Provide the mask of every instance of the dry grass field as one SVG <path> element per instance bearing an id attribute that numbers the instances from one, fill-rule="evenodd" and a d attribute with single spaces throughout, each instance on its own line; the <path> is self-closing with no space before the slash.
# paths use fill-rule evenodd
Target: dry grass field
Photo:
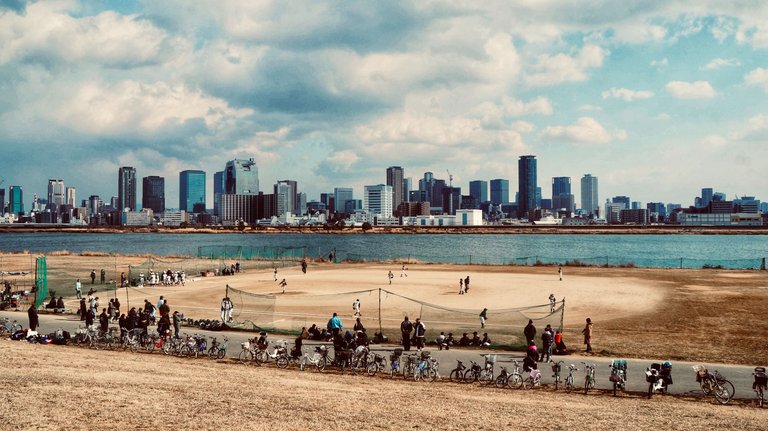
<path id="1" fill-rule="evenodd" d="M 723 406 L 700 400 L 658 396 L 651 400 L 635 395 L 626 395 L 615 398 L 596 392 L 588 396 L 541 389 L 525 391 L 439 383 L 418 383 L 379 377 L 343 375 L 240 365 L 226 361 L 192 360 L 161 356 L 90 350 L 71 347 L 33 345 L 2 339 L 0 343 L 0 363 L 4 364 L 2 383 L 5 400 L 0 405 L 0 429 L 135 430 L 163 429 L 270 430 L 366 430 L 377 429 L 476 430 L 535 429 L 560 430 L 765 430 L 768 411 L 743 404 Z"/>
<path id="2" fill-rule="evenodd" d="M 699 361 L 713 363 L 768 364 L 768 345 L 764 341 L 764 334 L 768 333 L 768 274 L 764 271 L 654 269 L 630 268 L 565 267 L 565 278 L 561 283 L 557 277 L 557 267 L 471 266 L 419 264 L 409 266 L 408 277 L 399 277 L 401 266 L 390 264 L 331 264 L 311 263 L 308 274 L 301 274 L 299 267 L 279 267 L 279 278 L 288 280 L 287 293 L 295 303 L 305 294 L 309 300 L 301 309 L 311 309 L 316 305 L 309 299 L 313 295 L 382 288 L 426 302 L 463 309 L 506 308 L 545 303 L 550 292 L 558 298 L 566 298 L 565 339 L 570 348 L 582 349 L 580 333 L 586 316 L 594 321 L 594 346 L 597 355 Z M 131 306 L 139 306 L 145 297 L 154 303 L 161 294 L 167 298 L 172 307 L 197 318 L 218 318 L 220 301 L 227 285 L 250 292 L 280 294 L 271 269 L 258 269 L 255 263 L 243 262 L 244 273 L 228 277 L 200 277 L 190 272 L 187 286 L 153 287 L 129 290 Z M 52 290 L 73 294 L 74 278 L 86 279 L 91 269 L 111 268 L 114 275 L 147 260 L 145 256 L 83 256 L 62 254 L 47 257 Z M 29 268 L 32 257 L 24 254 L 1 255 L 3 270 Z M 323 325 L 331 311 L 338 311 L 344 319 L 345 328 L 352 326 L 350 301 L 345 300 L 338 310 L 324 309 L 317 312 L 317 323 Z M 472 287 L 469 295 L 457 295 L 458 278 L 471 274 Z M 204 268 L 212 262 L 194 260 L 184 263 L 189 268 Z M 382 310 L 382 315 L 396 323 L 403 317 L 399 315 L 386 316 L 387 310 Z M 390 269 L 396 275 L 391 286 L 385 276 Z M 126 306 L 125 292 L 120 292 L 121 303 Z M 75 300 L 67 300 L 68 307 L 76 308 Z M 363 320 L 367 327 L 376 327 L 374 322 Z M 85 292 L 90 286 L 90 279 L 82 285 Z M 373 305 L 364 299 L 363 310 Z M 489 319 L 489 332 L 494 329 Z M 104 292 L 108 298 L 113 292 Z"/>

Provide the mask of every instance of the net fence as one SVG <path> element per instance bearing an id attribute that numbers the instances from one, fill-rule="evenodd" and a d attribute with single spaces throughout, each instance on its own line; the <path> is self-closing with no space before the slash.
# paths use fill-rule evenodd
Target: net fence
<path id="1" fill-rule="evenodd" d="M 379 330 L 393 342 L 400 341 L 400 325 L 406 315 L 412 322 L 418 317 L 425 323 L 427 340 L 434 340 L 441 332 L 453 334 L 457 341 L 464 332 L 470 335 L 475 331 L 481 334 L 487 332 L 493 343 L 500 345 L 524 345 L 523 329 L 530 319 L 538 327 L 549 325 L 556 329 L 562 327 L 565 307 L 565 300 L 557 302 L 553 308 L 550 304 L 511 308 L 488 309 L 485 328 L 480 328 L 479 309 L 460 309 L 446 307 L 410 298 L 382 289 L 375 289 L 323 295 L 309 295 L 300 293 L 284 294 L 256 294 L 227 286 L 226 294 L 234 304 L 232 315 L 234 326 L 271 331 L 300 331 L 302 327 L 308 328 L 314 324 L 321 329 L 326 328 L 327 320 L 336 312 L 342 320 L 343 331 L 351 330 L 356 322 L 352 303 L 359 299 L 361 304 L 361 321 L 370 337 Z"/>
<path id="2" fill-rule="evenodd" d="M 307 256 L 307 250 L 305 246 L 295 247 L 267 246 L 257 247 L 250 246 L 217 245 L 212 245 L 208 246 L 198 246 L 197 258 L 220 259 L 259 260 L 301 260 Z"/>
<path id="3" fill-rule="evenodd" d="M 241 272 L 277 267 L 296 266 L 298 262 L 277 260 L 241 261 L 237 259 L 211 258 L 160 259 L 155 257 L 150 257 L 141 263 L 129 265 L 127 275 L 129 284 L 134 286 L 139 284 L 143 275 L 144 284 L 150 283 L 151 275 L 169 271 L 174 272 L 184 272 L 187 278 L 195 277 L 203 275 L 220 275 L 228 271 L 233 272 L 237 270 Z M 157 279 L 162 278 L 158 275 Z"/>

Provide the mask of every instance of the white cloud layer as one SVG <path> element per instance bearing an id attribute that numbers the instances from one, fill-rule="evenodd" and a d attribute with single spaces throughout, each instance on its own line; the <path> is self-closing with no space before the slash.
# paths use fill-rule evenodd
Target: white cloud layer
<path id="1" fill-rule="evenodd" d="M 627 135 L 626 131 L 621 129 L 609 131 L 602 126 L 598 121 L 591 117 L 581 117 L 573 124 L 565 126 L 551 126 L 544 129 L 542 136 L 544 139 L 551 140 L 591 144 L 607 144 L 613 141 L 626 139 Z"/>
<path id="2" fill-rule="evenodd" d="M 760 68 L 756 68 L 745 75 L 744 80 L 747 85 L 761 87 L 764 91 L 768 92 L 768 69 Z"/>
<path id="3" fill-rule="evenodd" d="M 710 99 L 716 96 L 717 94 L 708 81 L 697 81 L 693 82 L 677 81 L 670 81 L 665 87 L 668 93 L 674 97 L 680 99 Z"/>
<path id="4" fill-rule="evenodd" d="M 632 102 L 637 100 L 641 100 L 648 99 L 654 96 L 653 92 L 645 90 L 641 90 L 637 91 L 624 88 L 612 88 L 607 90 L 602 93 L 602 98 L 605 99 L 614 98 L 622 100 L 628 102 Z"/>

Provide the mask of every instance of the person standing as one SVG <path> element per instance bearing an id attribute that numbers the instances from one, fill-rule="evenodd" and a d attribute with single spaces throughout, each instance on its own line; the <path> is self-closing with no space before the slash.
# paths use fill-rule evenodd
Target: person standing
<path id="1" fill-rule="evenodd" d="M 285 294 L 285 289 L 287 285 L 287 282 L 285 278 L 284 277 L 278 286 L 282 288 L 282 292 L 281 293 Z"/>
<path id="2" fill-rule="evenodd" d="M 536 329 L 531 319 L 530 318 L 528 323 L 524 329 L 524 335 L 526 339 L 526 342 L 529 343 L 532 341 L 535 343 Z"/>
<path id="3" fill-rule="evenodd" d="M 278 270 L 276 266 L 274 269 L 274 281 L 277 282 L 278 278 Z"/>
<path id="4" fill-rule="evenodd" d="M 338 313 L 333 313 L 332 317 L 330 318 L 328 323 L 328 327 L 334 337 L 339 334 L 343 327 L 342 323 L 340 319 L 337 314 Z"/>
<path id="5" fill-rule="evenodd" d="M 556 306 L 556 299 L 553 293 L 551 293 L 548 298 L 550 303 L 550 312 L 553 313 L 554 313 Z"/>
<path id="6" fill-rule="evenodd" d="M 391 270 L 389 271 L 388 272 L 388 280 L 390 285 L 392 284 L 392 280 L 394 277 L 394 276 Z"/>
<path id="7" fill-rule="evenodd" d="M 105 284 L 106 270 L 102 268 L 100 272 L 100 284 Z"/>
<path id="8" fill-rule="evenodd" d="M 401 277 L 406 277 L 408 276 L 406 272 L 407 269 L 405 265 L 403 263 L 401 271 Z"/>
<path id="9" fill-rule="evenodd" d="M 156 306 L 157 309 L 160 313 L 161 318 L 163 314 L 162 313 L 161 308 L 162 306 L 165 302 L 164 297 L 161 295 L 158 300 Z"/>
<path id="10" fill-rule="evenodd" d="M 563 270 L 561 265 L 558 270 L 559 280 L 560 281 L 564 280 L 563 279 Z"/>
<path id="11" fill-rule="evenodd" d="M 32 304 L 31 304 L 28 310 L 29 326 L 30 331 L 35 331 L 37 327 L 38 329 L 39 324 L 39 320 L 36 308 L 34 303 Z"/>
<path id="12" fill-rule="evenodd" d="M 308 265 L 307 262 L 306 258 L 303 258 L 301 264 L 302 273 L 305 274 L 306 274 Z"/>
<path id="13" fill-rule="evenodd" d="M 126 286 L 127 288 L 127 276 L 126 278 L 125 272 L 121 272 L 120 280 L 121 284 L 121 287 L 125 288 Z"/>
<path id="14" fill-rule="evenodd" d="M 584 343 L 587 347 L 586 348 L 586 352 L 591 354 L 592 350 L 591 346 L 592 328 L 592 322 L 590 318 L 587 318 L 585 327 L 582 331 L 582 332 L 584 336 Z"/>
<path id="15" fill-rule="evenodd" d="M 463 282 L 464 282 L 462 278 L 460 278 L 459 281 L 460 288 L 459 290 L 459 294 L 462 295 L 464 294 L 464 289 Z"/>
<path id="16" fill-rule="evenodd" d="M 479 315 L 481 325 L 481 329 L 484 328 L 485 322 L 487 319 L 487 308 L 484 308 Z"/>
<path id="17" fill-rule="evenodd" d="M 86 320 L 85 318 L 86 326 L 86 327 L 90 328 L 93 325 L 95 317 L 95 313 L 94 313 L 93 309 L 89 309 L 86 314 Z"/>
<path id="18" fill-rule="evenodd" d="M 179 313 L 177 310 L 173 312 L 173 319 L 174 337 L 178 339 L 179 338 L 180 330 L 181 318 Z"/>
<path id="19" fill-rule="evenodd" d="M 362 316 L 361 313 L 361 303 L 359 299 L 357 299 L 353 302 L 353 306 L 354 316 Z"/>
<path id="20" fill-rule="evenodd" d="M 416 346 L 419 351 L 423 349 L 425 344 L 426 328 L 423 322 L 421 322 L 420 318 L 416 318 L 414 328 L 414 333 L 416 341 Z"/>
<path id="21" fill-rule="evenodd" d="M 464 284 L 465 294 L 469 292 L 468 291 L 470 283 L 470 279 L 469 275 L 467 275 L 464 281 Z"/>
<path id="22" fill-rule="evenodd" d="M 80 307 L 79 312 L 80 316 L 80 320 L 83 321 L 86 319 L 87 307 L 85 298 L 81 298 L 80 301 Z"/>
<path id="23" fill-rule="evenodd" d="M 410 350 L 410 346 L 411 332 L 413 329 L 413 324 L 409 320 L 408 316 L 405 316 L 403 321 L 401 324 L 401 331 L 403 348 L 406 352 Z"/>
<path id="24" fill-rule="evenodd" d="M 106 311 L 106 308 L 104 308 L 99 316 L 100 328 L 101 332 L 103 333 L 107 333 L 109 329 L 108 327 L 109 325 L 109 318 Z"/>
<path id="25" fill-rule="evenodd" d="M 552 346 L 554 335 L 552 327 L 548 324 L 545 329 L 541 336 L 542 342 L 542 349 L 539 360 L 541 362 L 548 362 L 551 360 L 552 352 Z"/>
<path id="26" fill-rule="evenodd" d="M 90 273 L 90 277 L 92 281 L 92 284 L 95 284 L 96 273 L 94 268 Z"/>
<path id="27" fill-rule="evenodd" d="M 167 300 L 163 300 L 162 306 L 158 307 L 158 308 L 161 318 L 170 314 L 170 308 L 168 304 L 167 305 Z"/>
<path id="28" fill-rule="evenodd" d="M 76 295 L 78 299 L 82 299 L 83 298 L 82 293 L 82 287 L 80 279 L 77 279 L 75 285 Z"/>

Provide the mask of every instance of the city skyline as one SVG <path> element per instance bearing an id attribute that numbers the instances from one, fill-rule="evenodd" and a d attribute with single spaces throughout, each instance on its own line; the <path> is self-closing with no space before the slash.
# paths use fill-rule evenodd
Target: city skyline
<path id="1" fill-rule="evenodd" d="M 206 207 L 213 208 L 213 177 L 228 160 L 254 157 L 265 185 L 290 177 L 313 200 L 337 187 L 352 187 L 360 197 L 364 186 L 386 183 L 382 170 L 399 165 L 415 180 L 428 171 L 447 180 L 447 169 L 466 195 L 470 180 L 510 179 L 510 189 L 518 190 L 516 166 L 520 155 L 537 154 L 539 184 L 546 196 L 550 177 L 568 177 L 577 182 L 586 171 L 600 178 L 600 197 L 628 195 L 635 201 L 677 202 L 687 206 L 701 187 L 711 186 L 729 197 L 765 194 L 768 184 L 759 162 L 768 156 L 768 60 L 768 3 L 645 1 L 642 8 L 615 2 L 552 2 L 347 4 L 342 7 L 319 1 L 314 8 L 292 5 L 199 3 L 194 8 L 134 1 L 78 2 L 23 1 L 0 4 L 0 54 L 0 77 L 8 84 L 8 95 L 0 104 L 1 149 L 0 179 L 25 191 L 25 208 L 30 209 L 33 192 L 45 197 L 47 179 L 62 178 L 84 196 L 99 195 L 105 201 L 118 194 L 113 184 L 114 172 L 121 166 L 134 166 L 141 176 L 175 178 L 183 169 L 207 171 Z M 166 181 L 166 197 L 179 195 L 177 181 Z"/>

